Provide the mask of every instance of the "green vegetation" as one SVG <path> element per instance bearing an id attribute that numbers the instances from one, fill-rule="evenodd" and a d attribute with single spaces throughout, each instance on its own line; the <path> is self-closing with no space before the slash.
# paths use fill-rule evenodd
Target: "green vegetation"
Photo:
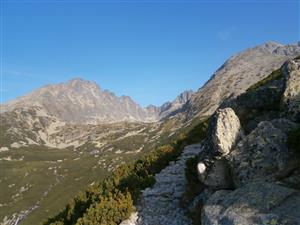
<path id="1" fill-rule="evenodd" d="M 278 69 L 274 71 L 269 75 L 265 78 L 253 85 L 247 89 L 247 93 L 249 91 L 253 91 L 258 89 L 259 88 L 265 85 L 271 81 L 275 80 L 279 80 L 283 78 L 283 75 L 281 71 L 281 68 Z"/>
<path id="2" fill-rule="evenodd" d="M 49 219 L 43 224 L 48 225 L 57 225 L 62 224 L 69 225 L 78 224 L 76 225 L 89 224 L 114 225 L 118 224 L 123 220 L 128 218 L 130 214 L 134 209 L 134 204 L 138 199 L 142 190 L 153 185 L 155 181 L 154 175 L 159 172 L 169 164 L 169 162 L 174 160 L 179 156 L 186 145 L 201 141 L 206 136 L 207 124 L 207 119 L 206 121 L 201 122 L 188 132 L 180 134 L 178 140 L 174 141 L 170 144 L 161 146 L 136 162 L 121 166 L 116 169 L 111 176 L 100 183 L 92 186 L 85 191 L 78 194 L 65 208 L 61 213 Z"/>
<path id="3" fill-rule="evenodd" d="M 0 185 L 0 203 L 3 204 L 0 211 L 1 222 L 5 216 L 28 209 L 38 203 L 39 207 L 30 214 L 26 219 L 21 222 L 22 225 L 38 224 L 43 218 L 47 218 L 48 214 L 53 214 L 77 194 L 79 189 L 85 189 L 90 184 L 96 180 L 104 179 L 107 174 L 107 169 L 99 167 L 90 168 L 98 164 L 98 159 L 88 153 L 80 154 L 80 152 L 74 152 L 67 149 L 49 149 L 41 146 L 37 147 L 32 146 L 25 148 L 12 150 L 0 153 L 0 158 L 3 159 L 7 158 L 7 160 L 1 160 L 0 167 L 1 180 Z"/>
<path id="4" fill-rule="evenodd" d="M 289 134 L 288 139 L 288 143 L 289 149 L 295 153 L 299 156 L 300 156 L 300 126 L 296 129 L 292 130 Z"/>

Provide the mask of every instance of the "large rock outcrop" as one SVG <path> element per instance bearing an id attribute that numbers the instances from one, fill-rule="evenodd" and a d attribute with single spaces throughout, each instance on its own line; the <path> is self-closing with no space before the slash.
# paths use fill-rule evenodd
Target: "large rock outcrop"
<path id="1" fill-rule="evenodd" d="M 257 128 L 253 131 L 246 137 L 242 141 L 238 143 L 237 147 L 233 150 L 227 158 L 228 158 L 231 165 L 234 176 L 235 186 L 241 186 L 252 180 L 259 179 L 267 179 L 267 178 L 281 169 L 286 165 L 288 159 L 287 138 L 286 134 L 281 131 L 281 130 L 274 127 L 271 122 L 264 121 L 260 123 Z"/>
<path id="2" fill-rule="evenodd" d="M 286 111 L 288 116 L 292 119 L 298 121 L 300 121 L 300 59 L 298 60 L 292 60 L 284 64 L 283 71 L 285 78 L 285 90 L 283 94 L 282 101 L 282 106 Z"/>
<path id="3" fill-rule="evenodd" d="M 226 153 L 219 150 L 217 155 L 207 154 L 208 158 L 202 159 L 198 165 L 199 179 L 208 186 L 207 189 L 216 191 L 207 197 L 208 200 L 202 202 L 203 206 L 201 222 L 205 225 L 240 225 L 283 224 L 292 225 L 300 224 L 300 202 L 299 157 L 288 149 L 288 136 L 291 131 L 299 126 L 300 104 L 300 63 L 296 60 L 292 60 L 285 63 L 280 70 L 276 70 L 266 79 L 236 98 L 233 98 L 221 107 L 232 107 L 242 121 L 242 125 L 248 133 L 237 142 L 232 143 L 232 148 Z M 230 181 L 230 177 L 225 179 L 228 168 L 218 166 L 220 158 L 230 165 L 230 174 L 233 179 L 235 191 L 229 190 L 228 186 L 219 185 Z M 218 117 L 224 123 L 223 127 L 227 127 L 225 137 L 219 135 L 221 143 L 229 137 L 236 134 L 236 129 L 228 125 L 229 121 L 225 118 Z M 212 123 L 213 127 L 210 139 L 218 133 L 216 123 Z M 215 149 L 216 142 L 210 141 L 211 148 Z"/>
<path id="4" fill-rule="evenodd" d="M 287 188 L 273 183 L 259 182 L 250 183 L 241 188 L 234 191 L 218 191 L 213 194 L 203 207 L 202 216 L 202 225 L 263 225 L 261 224 L 270 225 L 296 225 L 300 224 L 300 192 L 293 189 Z"/>
<path id="5" fill-rule="evenodd" d="M 224 156 L 228 155 L 232 149 L 236 144 L 244 135 L 241 126 L 239 119 L 231 108 L 227 108 L 223 109 L 220 109 L 215 113 L 210 121 L 209 126 L 208 137 L 205 142 L 205 148 L 200 157 L 199 162 L 197 166 L 197 171 L 199 180 L 205 185 L 213 189 L 223 189 L 230 188 L 231 186 L 230 172 L 228 164 Z"/>

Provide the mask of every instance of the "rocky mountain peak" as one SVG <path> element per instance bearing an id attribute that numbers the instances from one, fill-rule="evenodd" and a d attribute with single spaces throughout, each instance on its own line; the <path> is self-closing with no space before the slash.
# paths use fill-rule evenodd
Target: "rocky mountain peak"
<path id="1" fill-rule="evenodd" d="M 101 90 L 97 83 L 96 82 L 88 81 L 78 77 L 79 78 L 74 78 L 70 80 L 66 83 L 64 84 L 67 86 L 71 88 L 89 88 L 98 89 L 99 91 Z"/>
<path id="2" fill-rule="evenodd" d="M 33 107 L 37 106 L 42 107 L 45 112 L 56 117 L 61 121 L 75 123 L 91 123 L 93 124 L 119 122 L 123 121 L 154 122 L 166 117 L 181 107 L 191 98 L 192 92 L 188 91 L 182 93 L 173 102 L 169 102 L 161 107 L 151 106 L 143 108 L 130 97 L 124 95 L 119 97 L 109 90 L 101 90 L 101 89 L 96 82 L 88 81 L 81 78 L 75 78 L 63 83 L 47 85 L 38 89 L 27 95 L 18 98 L 4 105 L 4 111 L 11 111 L 16 108 L 29 107 Z"/>
<path id="3" fill-rule="evenodd" d="M 186 91 L 185 91 L 178 95 L 176 99 L 175 98 L 175 102 L 182 104 L 184 104 L 190 100 L 194 92 L 192 90 L 188 90 Z"/>
<path id="4" fill-rule="evenodd" d="M 266 50 L 272 52 L 279 47 L 284 47 L 284 45 L 274 41 L 269 41 L 267 42 L 262 44 L 256 47 L 257 49 Z"/>

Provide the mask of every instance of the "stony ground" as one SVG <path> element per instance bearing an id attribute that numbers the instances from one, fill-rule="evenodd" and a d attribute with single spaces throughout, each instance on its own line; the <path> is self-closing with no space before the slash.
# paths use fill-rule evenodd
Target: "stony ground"
<path id="1" fill-rule="evenodd" d="M 186 183 L 185 172 L 185 168 L 186 160 L 198 154 L 202 150 L 202 146 L 199 144 L 187 146 L 178 160 L 169 164 L 170 165 L 156 175 L 156 184 L 151 188 L 146 188 L 143 192 L 140 204 L 137 207 L 137 213 L 133 214 L 129 220 L 123 222 L 121 225 L 178 225 L 190 225 L 191 223 L 190 219 L 185 215 L 185 211 L 180 206 L 180 200 L 185 190 Z"/>

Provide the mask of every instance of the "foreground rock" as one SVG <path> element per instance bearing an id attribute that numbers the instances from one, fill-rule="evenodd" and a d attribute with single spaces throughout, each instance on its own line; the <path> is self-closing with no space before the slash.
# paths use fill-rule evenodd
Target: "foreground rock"
<path id="1" fill-rule="evenodd" d="M 228 158 L 232 168 L 234 175 L 235 185 L 239 187 L 243 185 L 252 180 L 259 179 L 267 179 L 281 169 L 287 164 L 288 156 L 288 150 L 286 145 L 287 137 L 285 133 L 278 129 L 273 126 L 271 122 L 264 121 L 260 123 L 256 129 L 252 132 L 243 140 L 237 145 L 236 149 L 232 151 Z"/>
<path id="2" fill-rule="evenodd" d="M 144 189 L 140 203 L 137 207 L 137 214 L 133 214 L 130 219 L 123 222 L 122 225 L 188 225 L 192 224 L 191 220 L 187 217 L 184 209 L 180 207 L 180 201 L 182 196 L 186 189 L 185 166 L 186 160 L 200 153 L 202 149 L 202 145 L 192 145 L 186 147 L 183 152 L 178 161 L 169 163 L 171 164 L 155 176 L 156 180 L 156 184 L 151 188 Z"/>
<path id="3" fill-rule="evenodd" d="M 202 158 L 197 170 L 202 172 L 200 180 L 207 185 L 209 190 L 214 190 L 218 181 L 219 187 L 216 192 L 209 194 L 208 198 L 202 202 L 203 207 L 201 219 L 201 225 L 259 225 L 263 224 L 274 225 L 295 225 L 300 224 L 300 193 L 299 158 L 296 153 L 289 151 L 287 142 L 290 131 L 299 126 L 300 108 L 300 63 L 296 60 L 291 60 L 284 64 L 281 69 L 274 72 L 269 81 L 263 82 L 224 105 L 224 107 L 233 107 L 242 122 L 243 127 L 248 134 L 239 141 L 234 143 L 228 153 L 221 152 L 221 157 L 226 159 L 230 166 L 230 170 L 236 190 L 232 191 L 219 183 L 225 184 L 228 179 L 225 174 L 228 169 L 224 166 L 218 165 L 219 160 L 217 155 Z M 226 142 L 228 138 L 237 133 L 236 128 L 230 126 L 231 121 L 226 118 L 219 117 L 221 121 L 219 123 L 228 128 L 224 136 L 218 135 L 220 139 L 219 143 Z M 212 123 L 213 127 L 211 136 L 217 135 L 218 123 Z M 214 146 L 215 142 L 209 142 Z"/>
<path id="4" fill-rule="evenodd" d="M 285 90 L 282 99 L 282 103 L 283 107 L 287 110 L 288 115 L 293 119 L 297 121 L 300 121 L 300 60 L 291 60 L 285 64 L 283 68 L 283 72 L 285 77 Z"/>
<path id="5" fill-rule="evenodd" d="M 229 153 L 233 146 L 240 140 L 243 135 L 243 133 L 239 119 L 231 108 L 227 108 L 223 109 L 219 109 L 214 115 L 210 123 L 209 132 L 208 136 L 210 137 L 208 143 L 208 148 L 212 148 L 212 149 L 215 154 L 225 155 Z"/>
<path id="6" fill-rule="evenodd" d="M 219 191 L 215 193 L 211 197 L 206 203 L 203 209 L 202 216 L 202 225 L 217 225 L 221 224 L 232 225 L 248 225 L 275 224 L 295 225 L 300 224 L 300 192 L 293 189 L 291 189 L 272 183 L 258 182 L 256 183 L 250 183 L 241 188 L 234 191 Z"/>
<path id="7" fill-rule="evenodd" d="M 226 108 L 224 109 L 219 109 L 213 116 L 209 124 L 209 128 L 208 137 L 205 142 L 205 148 L 200 157 L 199 162 L 197 166 L 197 172 L 199 180 L 205 185 L 214 190 L 231 188 L 232 184 L 230 174 L 230 170 L 227 161 L 224 157 L 230 153 L 232 149 L 236 144 L 244 135 L 239 119 L 231 108 Z"/>

